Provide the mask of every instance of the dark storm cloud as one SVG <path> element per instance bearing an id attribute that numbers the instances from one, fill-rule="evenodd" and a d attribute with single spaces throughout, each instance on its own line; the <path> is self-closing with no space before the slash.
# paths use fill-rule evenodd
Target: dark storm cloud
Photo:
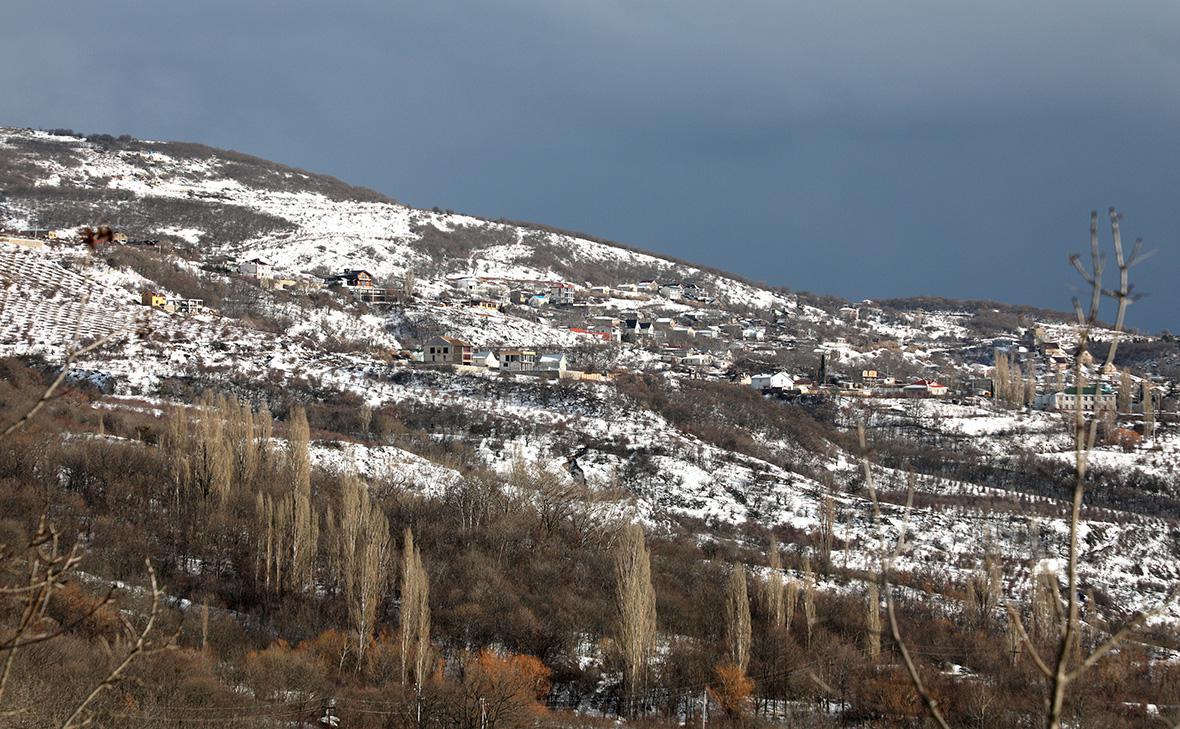
<path id="1" fill-rule="evenodd" d="M 1065 255 L 1085 245 L 1088 210 L 1113 204 L 1126 208 L 1128 233 L 1143 236 L 1161 252 L 1136 278 L 1149 296 L 1130 317 L 1139 327 L 1179 329 L 1180 140 L 1180 11 L 1173 3 L 997 2 L 955 5 L 943 2 L 565 2 L 550 0 L 402 4 L 391 2 L 7 2 L 0 54 L 0 123 L 196 140 L 246 151 L 372 186 L 409 202 L 565 225 L 716 265 L 768 282 L 853 297 L 925 294 L 994 298 L 1065 308 L 1073 289 Z"/>

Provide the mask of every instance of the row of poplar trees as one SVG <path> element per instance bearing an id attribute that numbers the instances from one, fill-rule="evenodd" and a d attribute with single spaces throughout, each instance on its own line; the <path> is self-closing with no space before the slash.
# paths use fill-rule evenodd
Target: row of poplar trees
<path id="1" fill-rule="evenodd" d="M 235 544 L 217 544 L 193 558 L 196 543 L 208 541 L 207 525 L 220 518 L 254 526 L 248 545 L 254 563 L 246 567 L 260 593 L 281 597 L 318 593 L 339 595 L 345 603 L 355 637 L 358 668 L 364 664 L 365 653 L 374 638 L 381 609 L 393 590 L 395 573 L 400 572 L 399 638 L 402 658 L 401 679 L 422 686 L 431 664 L 429 580 L 410 528 L 403 537 L 401 567 L 397 569 L 396 548 L 385 513 L 356 473 L 345 474 L 320 493 L 313 493 L 309 426 L 304 408 L 295 405 L 288 414 L 285 445 L 274 438 L 274 420 L 265 406 L 257 410 L 231 396 L 205 394 L 193 409 L 177 408 L 171 412 L 160 443 L 170 481 L 174 548 L 180 563 L 203 562 L 201 569 L 229 570 Z M 214 541 L 233 541 L 224 535 Z"/>
<path id="2" fill-rule="evenodd" d="M 649 675 L 655 655 L 658 633 L 655 592 L 651 580 L 650 552 L 645 543 L 642 526 L 633 524 L 624 528 L 618 539 L 615 554 L 617 619 L 614 639 L 623 669 L 623 694 L 620 713 L 630 714 L 645 709 Z M 738 704 L 750 694 L 754 686 L 748 675 L 753 635 L 751 615 L 751 597 L 745 568 L 738 562 L 730 571 L 725 593 L 724 616 L 724 654 L 715 668 L 716 691 L 712 697 L 727 711 L 740 711 Z M 766 577 L 757 581 L 758 591 L 770 630 L 784 636 L 789 630 L 800 602 L 803 610 L 806 644 L 810 645 L 817 622 L 815 597 L 817 588 L 809 566 L 805 563 L 801 580 L 785 580 L 778 543 L 771 539 Z M 874 661 L 879 658 L 881 628 L 878 591 L 875 584 L 870 586 L 866 598 L 868 634 L 867 652 Z"/>

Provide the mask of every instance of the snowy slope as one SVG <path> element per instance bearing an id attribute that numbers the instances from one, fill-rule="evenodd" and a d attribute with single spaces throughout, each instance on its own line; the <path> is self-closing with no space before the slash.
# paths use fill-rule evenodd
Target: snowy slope
<path id="1" fill-rule="evenodd" d="M 813 537 L 796 548 L 814 554 L 825 498 L 835 502 L 834 561 L 873 571 L 881 550 L 906 530 L 909 544 L 898 563 L 902 570 L 960 583 L 988 549 L 998 550 L 1010 569 L 1010 593 L 1022 593 L 1033 543 L 1039 560 L 1060 560 L 1064 544 L 1063 504 L 1048 497 L 1015 497 L 988 484 L 918 477 L 916 490 L 932 500 L 905 518 L 903 506 L 886 501 L 884 526 L 873 524 L 867 494 L 855 487 L 858 466 L 855 453 L 815 453 L 776 433 L 758 433 L 775 463 L 706 442 L 629 399 L 610 383 L 549 383 L 525 376 L 424 370 L 381 356 L 400 347 L 402 330 L 430 330 L 461 335 L 477 346 L 570 347 L 584 341 L 549 320 L 471 309 L 441 296 L 456 274 L 520 280 L 570 280 L 572 271 L 590 274 L 573 283 L 611 286 L 652 276 L 695 280 L 715 298 L 722 315 L 745 307 L 800 330 L 823 328 L 902 343 L 900 358 L 916 367 L 936 367 L 968 333 L 965 313 L 951 312 L 872 318 L 853 327 L 797 298 L 677 262 L 576 236 L 413 208 L 313 182 L 305 174 L 282 167 L 247 176 L 240 158 L 193 153 L 189 146 L 154 143 L 111 145 L 23 130 L 0 130 L 0 158 L 30 177 L 33 187 L 88 191 L 116 217 L 162 202 L 181 204 L 175 217 L 131 218 L 142 236 L 154 234 L 193 244 L 196 261 L 213 264 L 259 255 L 290 271 L 368 269 L 379 281 L 414 271 L 422 296 L 390 313 L 266 300 L 274 316 L 290 323 L 270 330 L 215 312 L 174 316 L 139 305 L 138 294 L 159 284 L 63 245 L 32 251 L 0 245 L 0 276 L 6 285 L 0 317 L 0 355 L 39 355 L 59 362 L 72 344 L 112 335 L 110 345 L 79 360 L 76 371 L 121 396 L 158 396 L 168 380 L 309 398 L 309 393 L 352 393 L 373 406 L 457 409 L 472 422 L 490 423 L 491 433 L 436 434 L 471 448 L 488 468 L 507 473 L 519 459 L 564 475 L 574 453 L 588 485 L 606 494 L 626 493 L 623 507 L 659 526 L 682 518 L 723 525 L 785 525 Z M 1093 510 L 1087 512 L 1084 579 L 1122 605 L 1147 608 L 1177 576 L 1178 536 L 1174 523 L 1140 514 Z M 991 457 L 1008 459 L 1027 447 L 1054 461 L 1068 448 L 1055 417 L 978 405 L 881 400 L 869 422 L 883 427 L 916 419 L 940 437 L 968 439 Z M 313 454 L 318 465 L 337 471 L 355 469 L 374 479 L 405 479 L 436 494 L 462 480 L 462 473 L 391 445 L 319 441 Z M 1095 460 L 1170 477 L 1176 445 L 1168 440 L 1159 452 L 1124 455 L 1104 450 Z M 815 343 L 854 367 L 873 360 L 881 345 L 832 340 Z M 646 301 L 609 299 L 604 309 L 645 308 L 660 316 L 706 308 L 653 296 Z M 7 227 L 28 227 L 48 213 L 16 194 L 0 210 Z M 225 237 L 216 216 L 245 210 L 242 238 Z M 895 497 L 904 489 L 905 473 L 880 468 L 881 490 Z M 621 350 L 636 369 L 655 355 L 638 347 Z M 93 219 L 56 219 L 58 228 L 92 223 Z M 215 275 L 190 262 L 191 274 L 211 282 Z M 351 348 L 329 348 L 336 339 L 360 344 Z"/>

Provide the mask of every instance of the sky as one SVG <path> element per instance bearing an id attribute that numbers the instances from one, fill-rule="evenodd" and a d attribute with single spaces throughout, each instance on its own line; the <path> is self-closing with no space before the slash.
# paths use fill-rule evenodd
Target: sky
<path id="1" fill-rule="evenodd" d="M 199 142 L 246 152 L 368 186 L 413 205 L 558 225 L 736 272 L 755 281 L 855 299 L 923 295 L 992 299 L 1067 310 L 1082 287 L 1066 256 L 1087 249 L 1089 211 L 1124 210 L 1123 234 L 1157 252 L 1131 275 L 1143 297 L 1131 308 L 1130 327 L 1180 332 L 1180 8 L 1175 2 L 1062 0 L 949 3 L 944 0 L 730 0 L 497 0 L 372 1 L 164 0 L 4 0 L 5 32 L 0 48 L 0 124 Z"/>

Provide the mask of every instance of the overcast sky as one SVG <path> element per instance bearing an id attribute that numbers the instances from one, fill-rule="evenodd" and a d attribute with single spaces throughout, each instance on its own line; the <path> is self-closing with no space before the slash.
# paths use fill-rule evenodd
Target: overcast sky
<path id="1" fill-rule="evenodd" d="M 1180 329 L 1180 4 L 1170 1 L 842 1 L 555 0 L 281 1 L 4 0 L 0 69 L 0 124 L 197 141 L 247 152 L 365 185 L 414 205 L 551 223 L 728 269 L 759 281 L 853 298 L 922 295 L 987 298 L 1066 309 L 1078 288 L 1065 257 L 1088 246 L 1088 213 L 1114 205 L 1126 211 L 1125 232 L 1160 251 L 1133 276 L 1146 296 L 1130 313 L 1132 327 Z"/>

